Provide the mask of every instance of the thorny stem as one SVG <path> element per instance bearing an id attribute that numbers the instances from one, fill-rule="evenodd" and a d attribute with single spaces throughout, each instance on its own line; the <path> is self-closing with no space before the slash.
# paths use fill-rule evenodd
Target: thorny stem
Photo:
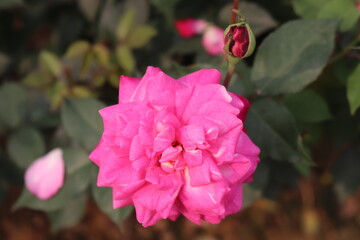
<path id="1" fill-rule="evenodd" d="M 224 80 L 223 85 L 227 88 L 231 80 L 232 76 L 234 72 L 235 64 L 229 61 L 228 69 Z M 236 19 L 237 15 L 236 12 L 232 11 L 231 19 L 230 20 L 230 24 L 232 24 L 236 23 Z M 233 6 L 232 8 L 236 10 L 239 8 L 239 1 L 241 0 L 233 0 Z"/>

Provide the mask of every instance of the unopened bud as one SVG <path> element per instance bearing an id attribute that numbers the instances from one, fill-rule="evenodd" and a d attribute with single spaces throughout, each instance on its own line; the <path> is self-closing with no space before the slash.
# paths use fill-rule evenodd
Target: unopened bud
<path id="1" fill-rule="evenodd" d="M 256 43 L 254 35 L 248 24 L 244 20 L 239 23 L 233 24 L 227 27 L 224 33 L 224 49 L 227 54 L 234 58 L 245 58 L 250 56 L 253 52 L 255 48 Z"/>

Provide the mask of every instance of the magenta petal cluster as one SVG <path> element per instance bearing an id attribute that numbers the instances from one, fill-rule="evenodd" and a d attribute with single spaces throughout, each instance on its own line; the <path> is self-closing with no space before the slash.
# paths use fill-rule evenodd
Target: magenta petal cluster
<path id="1" fill-rule="evenodd" d="M 242 184 L 250 181 L 259 161 L 259 149 L 252 142 L 243 130 L 243 123 L 248 104 L 246 99 L 228 91 L 220 84 L 221 78 L 220 72 L 214 69 L 204 69 L 190 74 L 176 80 L 165 74 L 159 68 L 149 67 L 142 79 L 122 76 L 120 82 L 119 103 L 99 110 L 104 122 L 104 131 L 98 145 L 90 155 L 90 159 L 99 166 L 98 186 L 113 187 L 113 207 L 117 208 L 134 204 L 138 221 L 144 226 L 152 225 L 161 219 L 168 219 L 174 220 L 181 214 L 199 225 L 202 220 L 212 223 L 218 223 L 227 215 L 239 211 L 242 203 Z"/>
<path id="2" fill-rule="evenodd" d="M 25 185 L 30 192 L 40 199 L 45 200 L 50 198 L 56 194 L 63 185 L 64 181 L 65 169 L 62 150 L 58 148 L 54 149 L 44 156 L 35 160 L 28 168 L 25 173 Z"/>

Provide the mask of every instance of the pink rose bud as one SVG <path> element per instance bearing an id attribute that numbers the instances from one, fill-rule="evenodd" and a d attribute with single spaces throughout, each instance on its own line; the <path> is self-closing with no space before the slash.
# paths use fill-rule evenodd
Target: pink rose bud
<path id="1" fill-rule="evenodd" d="M 246 22 L 240 22 L 242 23 L 233 24 L 228 27 L 225 31 L 224 42 L 225 48 L 224 46 L 224 51 L 232 57 L 239 58 L 244 58 L 249 56 L 253 53 L 255 46 L 255 38 L 249 26 Z"/>
<path id="2" fill-rule="evenodd" d="M 219 54 L 224 53 L 223 31 L 224 30 L 220 28 L 215 26 L 211 26 L 206 29 L 202 39 L 202 44 L 205 49 L 209 54 L 214 56 Z"/>
<path id="3" fill-rule="evenodd" d="M 37 159 L 29 166 L 25 173 L 25 184 L 28 190 L 40 199 L 45 200 L 50 198 L 56 194 L 62 186 L 64 182 L 65 167 L 64 163 L 62 149 L 56 148 L 44 156 Z"/>
<path id="4" fill-rule="evenodd" d="M 187 19 L 181 20 L 176 21 L 175 26 L 181 36 L 185 38 L 189 38 L 194 36 L 194 35 L 202 33 L 205 29 L 208 24 L 206 21 L 200 19 L 196 19 L 188 18 Z"/>

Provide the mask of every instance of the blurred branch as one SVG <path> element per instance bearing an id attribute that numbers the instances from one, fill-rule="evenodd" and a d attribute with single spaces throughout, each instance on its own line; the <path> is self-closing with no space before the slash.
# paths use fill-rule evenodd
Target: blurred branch
<path id="1" fill-rule="evenodd" d="M 341 58 L 342 57 L 346 55 L 350 50 L 354 49 L 354 48 L 360 40 L 360 34 L 357 34 L 357 35 L 354 40 L 349 43 L 341 52 L 332 56 L 329 61 L 329 64 L 331 64 L 335 62 Z"/>
<path id="2" fill-rule="evenodd" d="M 225 87 L 226 88 L 228 87 L 231 79 L 234 72 L 234 67 L 236 66 L 232 65 L 234 64 L 228 63 L 228 69 L 224 80 L 224 84 L 223 84 Z"/>
<path id="3" fill-rule="evenodd" d="M 64 67 L 64 71 L 68 85 L 70 89 L 75 85 L 75 81 L 69 68 L 68 67 Z"/>
<path id="4" fill-rule="evenodd" d="M 230 24 L 234 24 L 236 21 L 236 17 L 237 17 L 236 13 L 232 12 L 231 18 L 230 20 Z M 237 10 L 239 7 L 239 1 L 241 0 L 233 0 L 233 6 L 232 8 Z"/>

